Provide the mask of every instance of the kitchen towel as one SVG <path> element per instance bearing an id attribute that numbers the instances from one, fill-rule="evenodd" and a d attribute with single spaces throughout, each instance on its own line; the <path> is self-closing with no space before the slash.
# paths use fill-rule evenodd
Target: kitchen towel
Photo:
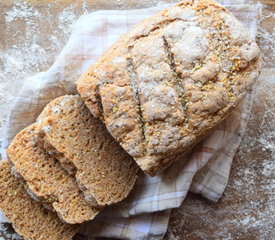
<path id="1" fill-rule="evenodd" d="M 179 207 L 185 198 L 188 191 L 197 193 L 214 202 L 218 200 L 224 191 L 228 181 L 232 160 L 242 138 L 252 106 L 252 95 L 251 91 L 230 115 L 215 131 L 199 144 L 181 161 L 177 162 L 159 176 L 151 177 L 141 173 L 133 190 L 127 199 L 116 205 L 109 207 L 91 222 L 84 224 L 81 232 L 89 239 L 95 236 L 100 236 L 125 239 L 162 239 L 166 231 L 170 214 L 170 209 Z M 75 80 L 93 64 L 104 51 L 123 34 L 136 24 L 157 12 L 170 6 L 171 4 L 146 9 L 126 10 L 115 10 L 99 11 L 81 16 L 74 26 L 70 38 L 53 65 L 46 71 L 25 79 L 25 83 L 15 100 L 9 114 L 3 134 L 3 142 L 1 148 L 2 159 L 6 158 L 6 149 L 11 140 L 19 131 L 33 122 L 47 103 L 59 96 L 76 93 Z M 219 1 L 232 12 L 249 30 L 251 36 L 255 37 L 257 29 L 257 6 L 244 4 L 240 1 L 225 1 Z M 1 222 L 7 221 L 0 214 Z"/>

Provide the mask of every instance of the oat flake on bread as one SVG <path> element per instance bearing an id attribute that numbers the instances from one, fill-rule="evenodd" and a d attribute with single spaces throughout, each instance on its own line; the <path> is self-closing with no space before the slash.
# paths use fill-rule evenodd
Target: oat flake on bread
<path id="1" fill-rule="evenodd" d="M 78 91 L 93 115 L 103 121 L 111 134 L 136 161 L 141 168 L 149 175 L 154 176 L 166 168 L 173 162 L 181 158 L 187 151 L 215 128 L 243 98 L 259 75 L 261 65 L 260 52 L 256 43 L 250 37 L 244 26 L 224 8 L 214 1 L 199 0 L 182 2 L 171 8 L 157 14 L 138 25 L 109 48 L 103 55 L 77 82 Z"/>

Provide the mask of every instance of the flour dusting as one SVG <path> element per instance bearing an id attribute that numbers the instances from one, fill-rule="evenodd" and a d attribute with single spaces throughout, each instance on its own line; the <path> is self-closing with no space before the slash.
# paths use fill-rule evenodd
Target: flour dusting
<path id="1" fill-rule="evenodd" d="M 261 239 L 272 239 L 275 223 L 275 179 L 275 108 L 274 104 L 275 88 L 275 69 L 264 69 L 261 78 L 257 83 L 254 107 L 244 139 L 234 161 L 228 187 L 222 199 L 218 204 L 214 204 L 193 195 L 189 196 L 180 208 L 173 211 L 166 239 L 176 240 L 183 239 L 209 239 L 209 234 L 215 239 Z M 2 35 L 0 47 L 0 133 L 2 130 L 5 118 L 13 100 L 22 86 L 24 79 L 37 73 L 48 69 L 65 44 L 70 34 L 72 25 L 81 14 L 94 10 L 83 0 L 80 8 L 75 5 L 68 5 L 64 8 L 62 4 L 51 2 L 45 8 L 25 0 L 13 0 L 11 4 L 0 3 L 3 8 L 5 28 L 0 30 Z M 273 67 L 275 60 L 275 35 L 274 28 L 269 29 L 262 27 L 258 31 L 257 40 L 263 53 L 265 67 Z M 260 8 L 261 16 L 258 23 L 262 25 L 268 20 L 275 19 L 275 14 L 269 12 L 264 8 Z M 161 1 L 143 0 L 141 4 L 145 6 L 160 4 Z M 125 6 L 125 0 L 115 0 L 115 8 Z"/>
<path id="2" fill-rule="evenodd" d="M 66 8 L 59 14 L 58 18 L 58 22 L 62 24 L 57 25 L 59 26 L 58 27 L 65 35 L 69 35 L 71 32 L 72 23 L 76 21 L 77 19 L 77 17 L 74 11 L 73 10 L 73 6 L 69 6 L 71 7 Z"/>
<path id="3" fill-rule="evenodd" d="M 15 2 L 14 6 L 11 11 L 7 11 L 5 14 L 5 19 L 6 23 L 9 23 L 15 20 L 20 19 L 28 19 L 31 17 L 39 17 L 39 12 L 32 7 L 27 5 L 27 3 L 25 2 Z"/>
<path id="4" fill-rule="evenodd" d="M 3 125 L 9 109 L 14 98 L 17 94 L 26 78 L 35 74 L 41 71 L 47 70 L 53 62 L 55 58 L 62 49 L 71 32 L 71 27 L 78 17 L 75 12 L 72 6 L 62 9 L 58 12 L 53 12 L 56 8 L 56 4 L 50 4 L 43 10 L 36 5 L 32 5 L 26 1 L 15 0 L 11 7 L 7 7 L 4 13 L 5 25 L 5 35 L 12 33 L 12 37 L 3 40 L 4 48 L 0 48 L 0 122 L 0 132 L 2 132 Z M 0 139 L 1 144 L 1 136 Z"/>

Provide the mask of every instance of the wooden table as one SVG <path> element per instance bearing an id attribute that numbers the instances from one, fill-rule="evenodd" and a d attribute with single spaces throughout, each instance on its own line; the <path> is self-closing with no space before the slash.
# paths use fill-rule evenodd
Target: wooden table
<path id="1" fill-rule="evenodd" d="M 265 38 L 258 36 L 257 40 L 263 51 L 265 63 L 263 72 L 259 81 L 252 115 L 243 142 L 234 159 L 228 186 L 220 201 L 214 204 L 194 194 L 189 194 L 180 208 L 173 210 L 165 239 L 177 240 L 182 239 L 257 239 L 262 240 L 275 239 L 271 234 L 275 232 L 274 187 L 272 183 L 274 179 L 274 145 L 275 137 L 271 128 L 275 128 L 274 115 L 274 82 L 271 77 L 275 75 L 274 66 L 274 41 L 269 41 Z M 156 4 L 160 1 L 150 0 L 101 0 L 85 1 L 65 0 L 61 1 L 39 0 L 29 0 L 25 9 L 20 1 L 2 0 L 0 4 L 0 49 L 2 53 L 8 53 L 21 46 L 36 44 L 46 51 L 45 57 L 40 59 L 35 57 L 33 66 L 19 66 L 19 70 L 6 72 L 5 79 L 0 78 L 0 82 L 7 81 L 13 79 L 20 85 L 18 78 L 18 73 L 25 75 L 32 74 L 46 69 L 51 65 L 69 36 L 68 27 L 69 23 L 85 12 L 101 9 L 118 9 L 148 7 Z M 266 35 L 272 32 L 275 25 L 275 19 L 267 16 L 275 11 L 275 0 L 260 0 L 264 6 L 263 15 L 267 17 L 261 21 L 261 32 Z M 17 93 L 19 87 L 16 83 L 10 91 L 11 96 Z M 7 69 L 4 56 L 0 60 L 0 66 L 3 70 Z M 0 105 L 4 103 L 8 106 L 11 102 L 0 97 Z M 22 11 L 22 18 L 17 11 L 17 17 L 11 13 L 16 13 L 16 8 Z M 63 16 L 64 11 L 71 13 L 71 18 Z M 36 10 L 43 18 L 39 19 L 34 16 Z M 29 16 L 30 20 L 26 21 L 30 7 L 33 15 Z M 34 43 L 30 31 L 37 36 Z M 166 0 L 162 2 L 174 2 Z M 21 54 L 18 58 L 22 58 Z"/>

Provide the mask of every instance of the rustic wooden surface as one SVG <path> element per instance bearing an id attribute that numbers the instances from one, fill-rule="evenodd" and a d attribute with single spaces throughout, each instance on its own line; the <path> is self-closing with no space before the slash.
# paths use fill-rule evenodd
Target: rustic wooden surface
<path id="1" fill-rule="evenodd" d="M 266 174 L 267 168 L 264 164 L 265 161 L 274 159 L 274 148 L 265 148 L 264 143 L 259 142 L 260 139 L 275 141 L 275 139 L 264 138 L 263 134 L 268 134 L 274 127 L 274 116 L 270 109 L 274 109 L 274 82 L 263 84 L 259 83 L 261 91 L 258 92 L 253 111 L 244 140 L 234 159 L 228 187 L 220 201 L 214 204 L 194 194 L 189 194 L 187 198 L 181 207 L 173 210 L 165 239 L 177 240 L 182 239 L 262 239 L 275 239 L 274 232 L 275 221 L 274 216 L 274 202 L 271 198 L 275 198 L 274 193 L 270 193 L 273 189 L 271 183 L 274 178 L 270 173 Z M 91 1 L 61 0 L 57 1 L 45 0 L 31 0 L 25 3 L 39 10 L 45 17 L 39 20 L 40 27 L 34 29 L 38 37 L 39 45 L 47 51 L 47 57 L 37 66 L 26 69 L 26 74 L 32 74 L 47 69 L 52 63 L 67 39 L 67 35 L 58 30 L 58 22 L 54 20 L 65 9 L 69 9 L 74 12 L 75 16 L 80 16 L 83 12 L 101 9 L 119 9 L 138 8 L 156 5 L 160 1 L 150 0 L 95 0 Z M 25 21 L 19 19 L 9 24 L 5 21 L 5 14 L 14 7 L 17 1 L 3 0 L 0 3 L 0 51 L 7 51 L 17 44 L 22 43 L 28 38 L 27 32 L 30 27 Z M 265 80 L 275 73 L 271 68 L 274 64 L 274 54 L 271 44 L 270 49 L 264 45 L 268 44 L 261 35 L 257 39 L 264 52 L 265 66 L 261 79 Z M 268 17 L 261 22 L 262 31 L 269 33 L 275 30 L 275 19 L 268 15 L 275 12 L 275 0 L 260 0 L 264 4 L 263 15 Z M 61 42 L 58 46 L 52 44 L 52 34 Z M 4 67 L 4 63 L 0 60 L 0 67 Z M 264 88 L 269 88 L 267 95 Z M 16 88 L 12 90 L 16 95 Z M 164 2 L 175 2 L 166 0 Z"/>

